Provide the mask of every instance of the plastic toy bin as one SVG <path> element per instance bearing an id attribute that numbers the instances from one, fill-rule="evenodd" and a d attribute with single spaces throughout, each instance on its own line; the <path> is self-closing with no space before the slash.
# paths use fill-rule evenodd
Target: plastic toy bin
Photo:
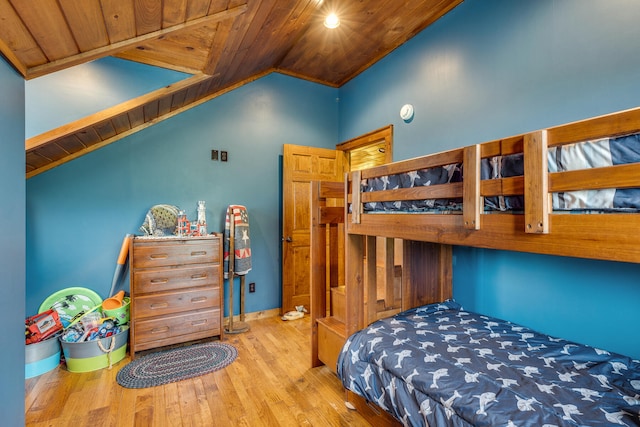
<path id="1" fill-rule="evenodd" d="M 123 359 L 126 355 L 129 332 L 128 326 L 124 326 L 125 329 L 111 337 L 101 339 L 76 343 L 72 343 L 61 341 L 63 351 L 68 371 L 77 373 L 94 371 L 108 367 L 115 364 Z M 112 339 L 115 340 L 112 349 Z"/>

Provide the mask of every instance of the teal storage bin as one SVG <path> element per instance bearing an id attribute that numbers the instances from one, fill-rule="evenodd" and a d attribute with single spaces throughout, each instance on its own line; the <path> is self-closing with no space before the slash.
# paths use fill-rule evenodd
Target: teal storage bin
<path id="1" fill-rule="evenodd" d="M 25 346 L 25 379 L 32 378 L 41 375 L 54 369 L 60 364 L 61 352 L 60 342 L 56 336 L 38 343 L 30 344 Z"/>

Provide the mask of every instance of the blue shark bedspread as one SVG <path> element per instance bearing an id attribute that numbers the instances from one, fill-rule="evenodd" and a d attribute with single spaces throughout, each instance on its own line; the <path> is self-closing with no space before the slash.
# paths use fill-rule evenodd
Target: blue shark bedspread
<path id="1" fill-rule="evenodd" d="M 349 338 L 338 360 L 338 374 L 346 388 L 374 403 L 390 413 L 407 426 L 517 426 L 521 427 L 562 426 L 640 426 L 640 361 L 595 348 L 548 336 L 509 322 L 465 311 L 454 300 L 410 310 L 376 322 Z"/>

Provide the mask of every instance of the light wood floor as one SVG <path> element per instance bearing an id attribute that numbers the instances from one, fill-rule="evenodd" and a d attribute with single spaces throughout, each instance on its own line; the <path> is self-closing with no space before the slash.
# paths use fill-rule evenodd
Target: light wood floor
<path id="1" fill-rule="evenodd" d="M 71 373 L 61 367 L 40 376 L 25 381 L 26 426 L 33 426 L 299 426 L 370 426 L 361 416 L 345 407 L 343 389 L 337 377 L 326 366 L 310 369 L 310 322 L 308 316 L 303 319 L 285 322 L 277 316 L 248 322 L 251 328 L 247 333 L 225 335 L 225 342 L 234 345 L 238 351 L 238 358 L 228 367 L 210 374 L 162 386 L 143 389 L 126 389 L 117 384 L 115 378 L 119 369 L 130 361 L 128 356 L 112 368 L 88 373 Z"/>

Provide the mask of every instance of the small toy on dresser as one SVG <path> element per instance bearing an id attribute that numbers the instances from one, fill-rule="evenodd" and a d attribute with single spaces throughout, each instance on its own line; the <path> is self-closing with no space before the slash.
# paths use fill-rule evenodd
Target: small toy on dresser
<path id="1" fill-rule="evenodd" d="M 206 211 L 205 201 L 198 201 L 197 216 L 197 225 L 199 236 L 203 236 L 207 235 Z"/>
<path id="2" fill-rule="evenodd" d="M 197 217 L 194 221 L 189 221 L 185 210 L 173 205 L 161 204 L 153 206 L 147 213 L 143 224 L 139 229 L 145 236 L 152 237 L 174 237 L 172 236 L 184 237 L 207 236 L 206 205 L 205 201 L 197 201 Z"/>

